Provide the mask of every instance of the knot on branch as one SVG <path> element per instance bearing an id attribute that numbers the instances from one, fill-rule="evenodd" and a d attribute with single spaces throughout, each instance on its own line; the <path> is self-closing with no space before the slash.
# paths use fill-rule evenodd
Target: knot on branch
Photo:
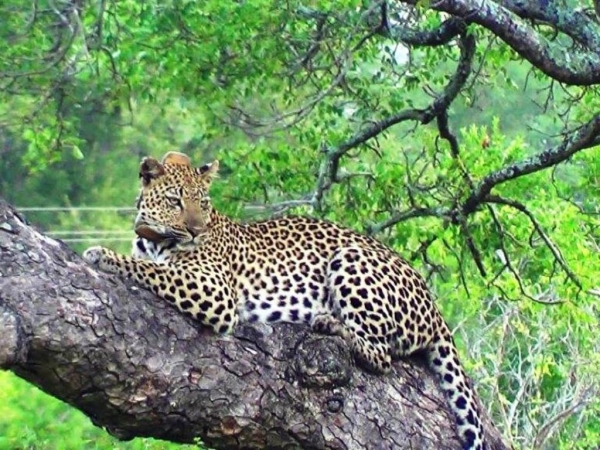
<path id="1" fill-rule="evenodd" d="M 341 338 L 337 338 L 307 334 L 295 349 L 295 354 L 293 358 L 293 366 L 294 376 L 303 386 L 325 388 L 339 387 L 348 385 L 352 376 L 353 366 L 353 360 L 348 347 Z"/>
<path id="2" fill-rule="evenodd" d="M 244 341 L 249 342 L 262 353 L 270 358 L 281 359 L 291 362 L 286 370 L 286 380 L 292 383 L 296 382 L 305 387 L 330 388 L 347 386 L 350 382 L 354 369 L 353 357 L 348 346 L 342 338 L 338 337 L 312 333 L 309 329 L 301 325 L 287 324 L 278 324 L 275 332 L 270 325 L 241 323 L 236 329 L 235 337 Z"/>

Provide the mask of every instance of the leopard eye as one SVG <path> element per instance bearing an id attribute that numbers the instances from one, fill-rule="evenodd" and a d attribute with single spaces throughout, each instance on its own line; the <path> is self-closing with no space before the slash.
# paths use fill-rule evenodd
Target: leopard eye
<path id="1" fill-rule="evenodd" d="M 170 205 L 174 207 L 181 208 L 182 206 L 181 200 L 179 196 L 171 194 L 167 194 L 166 197 L 167 200 Z"/>

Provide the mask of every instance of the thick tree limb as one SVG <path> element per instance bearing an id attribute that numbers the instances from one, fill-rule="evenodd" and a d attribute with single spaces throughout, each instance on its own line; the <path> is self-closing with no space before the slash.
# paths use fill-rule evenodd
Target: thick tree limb
<path id="1" fill-rule="evenodd" d="M 587 39 L 599 28 L 588 20 L 581 20 L 581 13 L 570 11 L 564 6 L 560 11 L 548 9 L 548 4 L 543 7 L 535 2 L 533 6 L 528 2 L 497 2 L 490 0 L 438 0 L 431 2 L 430 7 L 438 11 L 445 12 L 462 19 L 467 23 L 475 23 L 484 27 L 503 40 L 521 56 L 551 78 L 572 85 L 592 85 L 600 83 L 600 61 L 597 50 L 598 38 L 596 37 L 585 43 L 591 50 L 579 49 L 573 52 L 560 43 L 552 41 L 534 29 L 526 20 L 539 19 L 552 20 L 551 25 L 562 31 L 576 25 L 568 34 L 579 39 Z M 418 0 L 402 0 L 402 3 L 416 5 Z"/>
<path id="2" fill-rule="evenodd" d="M 600 26 L 596 19 L 580 10 L 556 3 L 553 5 L 546 0 L 542 0 L 523 2 L 519 0 L 503 0 L 502 5 L 522 18 L 527 19 L 533 19 L 552 26 L 569 36 L 583 46 L 596 52 L 600 49 Z"/>
<path id="3" fill-rule="evenodd" d="M 4 306 L 0 299 L 0 330 L 3 330 L 0 334 L 0 368 L 7 368 L 24 361 L 27 348 L 27 344 L 22 341 L 23 331 L 20 326 L 19 318 L 15 312 Z"/>
<path id="4" fill-rule="evenodd" d="M 445 401 L 428 371 L 418 364 L 399 362 L 390 376 L 378 377 L 354 368 L 348 348 L 339 338 L 316 335 L 303 328 L 283 325 L 266 332 L 250 326 L 241 327 L 234 337 L 219 337 L 205 331 L 147 292 L 89 268 L 69 249 L 29 228 L 6 203 L 0 201 L 0 348 L 0 365 L 86 413 L 97 424 L 122 439 L 145 435 L 185 443 L 200 437 L 206 444 L 219 449 L 254 448 L 367 449 L 423 448 L 460 449 Z M 493 449 L 504 449 L 498 433 L 487 420 L 486 426 Z"/>
<path id="5" fill-rule="evenodd" d="M 465 24 L 477 24 L 485 28 L 505 42 L 523 58 L 552 79 L 571 85 L 591 86 L 600 83 L 600 59 L 598 55 L 600 47 L 600 26 L 594 18 L 582 11 L 559 3 L 540 0 L 526 2 L 515 0 L 496 1 L 492 0 L 439 0 L 428 3 L 429 8 L 452 15 L 435 30 L 422 30 L 406 19 L 409 12 L 407 5 L 414 6 L 418 4 L 418 0 L 402 0 L 397 3 L 386 3 L 389 14 L 403 19 L 392 21 L 386 20 L 385 26 L 379 26 L 377 32 L 398 42 L 413 46 L 436 46 L 445 44 L 458 35 Z M 379 10 L 371 9 L 370 13 L 380 15 Z M 313 11 L 312 16 L 318 15 L 318 11 Z M 554 31 L 554 38 L 547 35 Z M 554 39 L 559 35 L 566 39 Z"/>

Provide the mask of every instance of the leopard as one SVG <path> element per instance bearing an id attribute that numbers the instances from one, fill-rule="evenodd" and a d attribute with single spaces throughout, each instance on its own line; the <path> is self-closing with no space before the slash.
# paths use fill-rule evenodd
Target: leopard
<path id="1" fill-rule="evenodd" d="M 400 254 L 375 238 L 321 219 L 305 216 L 281 216 L 259 221 L 241 222 L 219 212 L 214 206 L 209 193 L 213 180 L 218 176 L 219 160 L 195 168 L 189 155 L 171 150 L 159 160 L 149 156 L 142 159 L 139 172 L 141 182 L 134 225 L 135 234 L 132 255 L 121 255 L 107 248 L 96 246 L 86 249 L 82 257 L 95 268 L 133 280 L 174 306 L 182 313 L 221 335 L 231 335 L 239 323 L 273 324 L 281 322 L 304 324 L 316 332 L 340 336 L 348 345 L 358 366 L 376 374 L 386 374 L 391 371 L 393 361 L 416 354 L 424 355 L 430 370 L 435 373 L 456 420 L 456 427 L 463 449 L 482 450 L 490 448 L 485 440 L 481 413 L 475 390 L 460 361 L 450 328 L 444 320 L 424 279 Z"/>

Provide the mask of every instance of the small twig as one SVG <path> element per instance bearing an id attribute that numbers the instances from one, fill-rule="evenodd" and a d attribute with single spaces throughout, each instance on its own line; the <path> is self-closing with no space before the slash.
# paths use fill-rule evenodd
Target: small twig
<path id="1" fill-rule="evenodd" d="M 459 217 L 460 229 L 468 249 L 482 277 L 485 278 L 487 277 L 487 273 L 485 269 L 481 255 L 475 244 L 472 236 L 468 228 L 467 221 L 465 217 Z"/>
<path id="2" fill-rule="evenodd" d="M 553 417 L 544 424 L 535 437 L 533 448 L 542 448 L 543 444 L 550 436 L 559 423 L 563 422 L 576 413 L 580 409 L 586 406 L 590 402 L 590 398 L 583 398 Z"/>
<path id="3" fill-rule="evenodd" d="M 447 218 L 451 212 L 444 208 L 416 208 L 418 209 L 411 208 L 411 209 L 404 211 L 394 213 L 389 218 L 382 222 L 375 224 L 369 224 L 366 228 L 366 233 L 369 235 L 374 235 L 391 226 L 409 219 L 419 217 L 434 217 Z"/>
<path id="4" fill-rule="evenodd" d="M 582 285 L 576 274 L 571 270 L 557 247 L 547 235 L 533 214 L 522 204 L 516 201 L 504 198 L 494 195 L 486 196 L 485 202 L 509 206 L 519 211 L 527 216 L 536 232 L 544 242 L 553 255 L 555 259 L 563 269 L 568 276 L 576 285 L 580 289 L 582 289 Z"/>

